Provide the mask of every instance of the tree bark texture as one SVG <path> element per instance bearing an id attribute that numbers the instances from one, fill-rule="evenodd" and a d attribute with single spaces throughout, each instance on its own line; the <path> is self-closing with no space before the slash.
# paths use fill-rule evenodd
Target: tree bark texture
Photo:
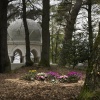
<path id="1" fill-rule="evenodd" d="M 0 0 L 0 73 L 2 73 L 7 72 L 11 70 L 11 66 L 8 54 L 7 39 L 7 8 L 8 4 L 7 0 Z"/>
<path id="2" fill-rule="evenodd" d="M 25 31 L 25 35 L 26 49 L 26 61 L 25 65 L 27 66 L 31 66 L 33 64 L 30 58 L 30 44 L 29 35 L 29 31 L 26 18 L 26 4 L 25 0 L 21 0 L 23 1 L 23 22 Z"/>
<path id="3" fill-rule="evenodd" d="M 68 20 L 67 18 L 67 24 L 65 30 L 65 34 L 64 38 L 63 45 L 60 56 L 59 65 L 61 66 L 65 66 L 67 63 L 66 59 L 65 59 L 67 55 L 66 56 L 66 52 L 69 52 L 66 50 L 67 46 L 68 48 L 70 44 L 70 48 L 71 46 L 72 36 L 74 31 L 74 27 L 76 20 L 77 17 L 79 12 L 82 5 L 82 0 L 76 0 L 76 4 L 75 2 L 73 9 L 72 7 L 71 15 L 70 13 Z"/>
<path id="4" fill-rule="evenodd" d="M 93 38 L 92 25 L 91 13 L 92 1 L 90 0 L 86 1 L 88 2 L 88 24 L 89 30 L 88 28 L 89 34 L 89 50 L 91 54 L 93 47 Z"/>
<path id="5" fill-rule="evenodd" d="M 50 3 L 49 5 L 50 0 L 43 0 L 43 9 L 42 22 L 42 49 L 41 58 L 40 65 L 45 67 L 49 67 L 50 65 L 50 59 L 49 54 L 50 56 L 49 52 L 50 54 L 50 38 L 49 25 L 49 19 L 50 21 L 49 15 Z"/>
<path id="6" fill-rule="evenodd" d="M 90 90 L 91 89 L 92 91 L 93 87 L 92 76 L 91 72 L 92 74 L 93 69 L 93 65 L 92 60 L 94 59 L 91 57 L 95 55 L 92 55 L 93 44 L 93 40 L 92 27 L 91 14 L 91 7 L 92 5 L 91 0 L 86 1 L 89 3 L 87 3 L 88 5 L 88 25 L 89 29 L 88 27 L 89 37 L 89 53 L 88 66 L 86 76 L 84 87 L 86 90 Z"/>
<path id="7" fill-rule="evenodd" d="M 78 14 L 82 5 L 82 0 L 76 0 L 76 2 L 73 8 L 72 7 L 72 11 L 71 14 L 70 14 L 68 19 L 66 20 L 68 20 L 67 23 L 65 30 L 65 38 L 64 36 L 65 41 L 68 41 L 72 39 L 72 36 L 74 31 L 74 27 L 76 20 Z"/>
<path id="8" fill-rule="evenodd" d="M 78 98 L 80 100 L 81 99 L 82 100 L 86 99 L 85 98 L 86 93 L 93 93 L 96 89 L 100 88 L 100 58 L 99 60 L 100 56 L 100 46 L 99 48 L 100 44 L 100 22 L 99 25 L 99 30 L 97 38 L 95 40 L 92 50 L 90 57 L 90 64 L 89 62 L 90 66 L 89 65 L 86 72 L 86 76 L 84 85 L 80 94 Z M 99 56 L 98 54 L 99 52 Z M 98 64 L 97 62 L 98 60 Z"/>

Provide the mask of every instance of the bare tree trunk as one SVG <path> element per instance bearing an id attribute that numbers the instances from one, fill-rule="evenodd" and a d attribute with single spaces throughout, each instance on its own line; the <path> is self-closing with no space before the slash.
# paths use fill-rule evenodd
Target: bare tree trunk
<path id="1" fill-rule="evenodd" d="M 88 0 L 88 20 L 89 34 L 89 53 L 88 66 L 86 75 L 85 84 L 84 86 L 87 86 L 84 88 L 87 88 L 89 90 L 93 90 L 94 86 L 93 88 L 92 76 L 91 73 L 93 70 L 93 62 L 92 64 L 93 57 L 90 57 L 94 55 L 93 53 L 92 55 L 93 49 L 93 38 L 92 25 L 91 15 L 91 11 L 92 1 L 90 0 Z"/>
<path id="2" fill-rule="evenodd" d="M 51 55 L 52 63 L 54 63 L 54 44 L 53 40 L 54 36 L 53 38 L 54 33 L 53 35 L 54 31 L 53 25 L 54 23 L 52 21 L 52 34 L 51 38 L 52 36 L 51 41 L 51 47 L 52 47 L 51 51 Z"/>
<path id="3" fill-rule="evenodd" d="M 84 85 L 78 98 L 78 100 L 81 100 L 79 99 L 84 100 L 87 98 L 89 100 L 87 97 L 88 96 L 87 93 L 89 94 L 95 92 L 96 89 L 100 88 L 100 77 L 99 79 L 100 75 L 99 72 L 100 74 L 99 66 L 100 68 L 99 63 L 96 62 L 99 61 L 100 61 L 100 59 L 98 59 L 100 56 L 100 55 L 96 55 L 99 53 L 97 52 L 100 52 L 99 48 L 100 49 L 99 47 L 100 43 L 100 22 L 99 24 L 99 30 L 98 35 L 93 46 L 92 51 L 90 57 L 90 66 L 88 66 L 86 73 L 86 77 Z M 98 92 L 100 92 L 99 90 Z M 91 98 L 90 100 L 92 100 Z"/>
<path id="4" fill-rule="evenodd" d="M 92 52 L 93 46 L 93 38 L 92 25 L 91 13 L 92 1 L 90 0 L 88 0 L 88 23 L 89 31 L 88 29 L 89 33 L 89 48 L 90 54 Z"/>
<path id="5" fill-rule="evenodd" d="M 56 34 L 56 38 L 55 51 L 55 63 L 57 63 L 58 57 L 58 48 L 59 36 L 60 26 Z"/>
<path id="6" fill-rule="evenodd" d="M 0 73 L 2 73 L 6 72 L 11 71 L 11 66 L 10 61 L 8 55 L 7 40 L 7 8 L 8 4 L 7 0 L 0 0 Z"/>
<path id="7" fill-rule="evenodd" d="M 68 41 L 72 39 L 72 37 L 74 30 L 74 25 L 76 21 L 77 16 L 79 12 L 82 5 L 82 0 L 76 0 L 76 2 L 73 8 L 68 20 L 67 23 L 65 31 L 65 39 L 64 37 L 65 41 Z"/>
<path id="8" fill-rule="evenodd" d="M 25 35 L 26 47 L 26 64 L 24 65 L 29 66 L 33 65 L 33 63 L 30 58 L 30 44 L 29 35 L 29 31 L 26 18 L 26 5 L 25 0 L 21 0 L 23 1 L 23 22 L 25 31 Z"/>
<path id="9" fill-rule="evenodd" d="M 65 30 L 65 35 L 63 43 L 63 48 L 62 46 L 61 54 L 60 58 L 59 63 L 61 66 L 65 66 L 66 65 L 66 61 L 65 56 L 67 55 L 65 55 L 67 51 L 66 50 L 67 45 L 71 44 L 69 45 L 71 45 L 72 37 L 74 31 L 74 27 L 76 20 L 78 14 L 82 5 L 82 0 L 76 0 L 76 2 L 73 8 L 72 7 L 72 11 L 70 15 L 69 14 L 69 19 L 66 20 L 68 20 L 67 23 Z"/>
<path id="10" fill-rule="evenodd" d="M 50 38 L 49 25 L 49 19 L 50 21 L 49 15 L 50 3 L 49 5 L 50 0 L 43 0 L 43 9 L 42 22 L 42 47 L 41 60 L 39 65 L 46 67 L 49 67 L 50 65 L 50 55 L 49 57 L 50 53 L 49 55 L 50 51 Z"/>
<path id="11" fill-rule="evenodd" d="M 93 66 L 88 67 L 86 73 L 86 77 L 84 85 L 80 94 L 78 98 L 78 100 L 81 100 L 79 99 L 84 100 L 86 99 L 88 95 L 85 94 L 90 93 L 96 92 L 94 91 L 99 88 L 100 88 L 100 77 L 99 79 L 100 75 L 99 73 L 98 75 L 98 73 L 96 67 L 97 69 L 97 53 L 99 48 L 100 50 L 100 48 L 97 47 L 100 45 L 100 23 L 99 26 L 99 32 L 94 44 L 91 55 L 90 58 L 91 56 L 91 61 L 90 59 L 91 63 L 89 63 Z M 98 72 L 100 73 L 100 71 Z M 89 100 L 88 98 L 87 100 Z M 90 100 L 92 100 L 91 98 Z M 100 58 L 100 55 L 99 56 Z"/>

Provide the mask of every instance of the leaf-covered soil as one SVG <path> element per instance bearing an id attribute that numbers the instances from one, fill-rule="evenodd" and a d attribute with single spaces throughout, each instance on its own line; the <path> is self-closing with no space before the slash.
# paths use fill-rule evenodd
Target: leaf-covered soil
<path id="1" fill-rule="evenodd" d="M 0 74 L 0 100 L 77 100 L 76 98 L 80 92 L 82 86 L 84 82 L 84 77 L 81 79 L 83 80 L 81 80 L 77 83 L 69 83 L 71 84 L 65 83 L 53 83 L 37 81 L 34 82 L 30 81 L 20 80 L 20 77 L 24 75 L 26 73 L 31 69 L 35 69 L 37 68 L 31 67 L 27 68 L 22 68 L 18 70 L 16 70 L 11 73 Z M 68 70 L 64 68 L 53 68 L 49 69 L 43 68 L 38 69 L 36 70 L 39 72 L 45 72 L 50 70 L 59 72 L 60 73 L 66 74 Z M 84 76 L 84 72 L 82 72 L 83 76 Z"/>

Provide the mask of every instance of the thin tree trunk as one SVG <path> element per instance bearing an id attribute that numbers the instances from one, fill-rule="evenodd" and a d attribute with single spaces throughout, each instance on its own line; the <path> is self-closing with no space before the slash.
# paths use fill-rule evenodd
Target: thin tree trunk
<path id="1" fill-rule="evenodd" d="M 58 38 L 59 33 L 58 32 L 56 38 L 56 42 L 55 46 L 56 44 L 55 49 L 55 63 L 57 63 L 58 51 L 58 42 L 59 36 Z"/>
<path id="2" fill-rule="evenodd" d="M 26 18 L 26 5 L 25 0 L 21 0 L 23 1 L 23 22 L 25 31 L 25 35 L 26 47 L 26 64 L 24 65 L 29 66 L 33 65 L 33 63 L 30 58 L 30 44 L 29 35 L 29 31 Z"/>
<path id="3" fill-rule="evenodd" d="M 56 35 L 56 40 L 55 53 L 55 63 L 57 63 L 58 53 L 58 48 L 59 36 L 60 26 L 59 28 Z"/>
<path id="4" fill-rule="evenodd" d="M 94 72 L 98 69 L 96 69 L 97 61 L 96 62 L 97 58 L 98 54 L 97 56 L 98 49 L 100 49 L 98 46 L 100 45 L 100 23 L 99 26 L 99 30 L 98 35 L 93 46 L 91 56 L 90 54 L 91 61 L 90 59 L 91 63 L 90 61 L 90 66 L 88 66 L 86 73 L 86 77 L 85 82 L 80 94 L 79 93 L 78 100 L 82 99 L 80 100 L 85 100 L 85 97 L 86 99 L 88 95 L 85 94 L 89 93 L 93 93 L 96 89 L 100 88 L 100 84 L 99 80 L 100 80 L 99 78 L 100 76 L 96 71 L 96 73 Z"/>
<path id="5" fill-rule="evenodd" d="M 91 18 L 91 12 L 92 0 L 88 0 L 88 19 L 89 33 L 89 60 L 87 69 L 86 74 L 85 82 L 81 92 L 78 99 L 81 100 L 79 99 L 84 100 L 87 98 L 87 100 L 89 96 L 86 94 L 91 94 L 92 93 L 96 90 L 97 86 L 99 89 L 100 84 L 99 86 L 100 82 L 98 83 L 97 67 L 97 62 L 98 58 L 97 60 L 98 55 L 97 55 L 99 51 L 98 49 L 99 49 L 98 45 L 100 45 L 100 22 L 99 25 L 99 30 L 98 35 L 93 46 L 93 37 L 92 26 L 91 21 L 92 23 Z M 92 100 L 92 98 L 90 99 Z"/>
<path id="6" fill-rule="evenodd" d="M 11 66 L 8 54 L 7 41 L 7 8 L 8 4 L 7 0 L 0 0 L 0 73 L 2 73 L 6 72 L 11 71 Z"/>
<path id="7" fill-rule="evenodd" d="M 82 90 L 80 94 L 78 99 L 82 98 L 80 99 L 84 100 L 86 98 L 88 98 L 82 95 L 86 95 L 84 94 L 90 92 L 94 90 L 93 76 L 93 60 L 95 53 L 94 55 L 93 44 L 93 39 L 92 30 L 91 17 L 91 7 L 92 5 L 91 0 L 86 1 L 88 2 L 88 24 L 89 30 L 88 28 L 89 34 L 89 53 L 88 66 L 86 72 L 86 76 L 84 85 Z"/>
<path id="8" fill-rule="evenodd" d="M 88 21 L 89 33 L 89 50 L 91 54 L 93 47 L 93 38 L 92 25 L 91 13 L 92 1 L 90 0 L 88 0 Z"/>
<path id="9" fill-rule="evenodd" d="M 92 25 L 91 13 L 92 1 L 90 0 L 87 1 L 88 3 L 87 2 L 88 6 L 88 24 L 89 30 L 88 28 L 89 34 L 89 56 L 88 63 L 88 67 L 92 67 L 90 68 L 92 71 L 93 65 L 91 65 L 91 57 L 90 57 L 92 52 L 93 46 L 93 38 Z M 88 79 L 87 78 L 87 80 L 88 80 Z"/>
<path id="10" fill-rule="evenodd" d="M 50 51 L 50 38 L 49 25 L 49 19 L 50 21 L 49 15 L 50 3 L 49 5 L 50 0 L 43 0 L 43 9 L 42 22 L 42 47 L 41 60 L 39 65 L 46 67 L 49 67 L 50 65 L 50 53 L 49 55 Z"/>
<path id="11" fill-rule="evenodd" d="M 52 60 L 52 63 L 54 63 L 54 46 L 53 37 L 54 33 L 53 35 L 54 32 L 53 23 L 52 21 L 52 36 L 51 41 L 52 49 L 51 53 L 52 52 L 51 56 Z"/>
<path id="12" fill-rule="evenodd" d="M 93 71 L 93 62 L 92 64 L 93 57 L 90 56 L 94 56 L 92 54 L 93 49 L 92 51 L 93 47 L 93 37 L 92 26 L 91 13 L 91 8 L 92 4 L 91 0 L 88 0 L 88 20 L 89 34 L 89 53 L 88 66 L 86 75 L 85 84 L 84 86 L 86 87 L 83 87 L 88 89 L 86 90 L 93 90 L 93 85 L 91 72 Z"/>

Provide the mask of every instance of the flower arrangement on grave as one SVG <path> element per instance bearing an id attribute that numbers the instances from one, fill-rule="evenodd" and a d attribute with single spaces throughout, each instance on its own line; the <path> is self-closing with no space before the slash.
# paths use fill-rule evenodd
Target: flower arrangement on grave
<path id="1" fill-rule="evenodd" d="M 50 71 L 46 73 L 44 72 L 37 73 L 37 71 L 35 70 L 29 70 L 29 71 L 26 75 L 22 77 L 22 79 L 30 81 L 38 80 L 39 81 L 46 81 L 54 83 L 61 82 L 62 83 L 66 82 L 67 83 L 74 83 L 79 81 L 77 80 L 80 80 L 82 75 L 81 74 L 81 73 L 73 71 L 69 72 L 65 75 L 61 75 L 57 72 Z"/>
<path id="2" fill-rule="evenodd" d="M 47 77 L 49 81 L 53 82 L 57 81 L 57 79 L 60 75 L 56 72 L 50 71 L 47 73 Z"/>
<path id="3" fill-rule="evenodd" d="M 36 78 L 37 71 L 35 70 L 28 70 L 30 71 L 26 74 L 24 74 L 26 75 L 21 78 L 29 81 L 34 81 Z"/>
<path id="4" fill-rule="evenodd" d="M 69 83 L 78 82 L 78 79 L 79 81 L 81 77 L 81 73 L 73 71 L 71 73 L 70 71 L 67 75 L 68 77 L 68 81 Z"/>
<path id="5" fill-rule="evenodd" d="M 66 75 L 62 75 L 58 77 L 59 82 L 64 83 L 64 82 L 68 82 L 68 76 Z"/>
<path id="6" fill-rule="evenodd" d="M 37 73 L 36 78 L 37 80 L 42 81 L 46 80 L 47 76 L 47 74 L 43 72 L 39 72 L 41 73 Z"/>

